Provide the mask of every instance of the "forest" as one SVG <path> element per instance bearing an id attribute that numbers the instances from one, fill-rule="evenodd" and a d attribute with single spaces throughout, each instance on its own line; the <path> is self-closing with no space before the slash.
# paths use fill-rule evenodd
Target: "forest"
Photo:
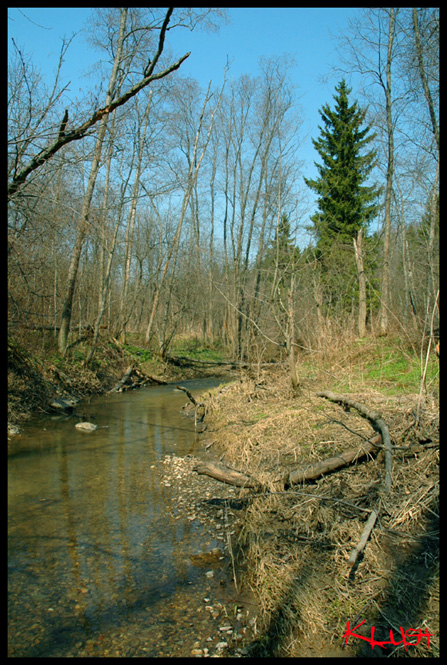
<path id="1" fill-rule="evenodd" d="M 20 425 L 33 411 L 62 425 L 85 417 L 72 408 L 94 393 L 105 394 L 99 414 L 112 394 L 154 383 L 186 393 L 190 402 L 181 409 L 195 435 L 195 455 L 165 455 L 149 474 L 155 487 L 174 487 L 175 509 L 186 521 L 198 519 L 201 509 L 226 538 L 227 560 L 235 591 L 248 588 L 255 593 L 260 622 L 251 619 L 246 648 L 228 631 L 228 644 L 219 633 L 216 653 L 259 656 L 371 656 L 371 648 L 343 643 L 343 632 L 365 617 L 391 649 L 384 655 L 401 656 L 406 645 L 386 640 L 391 630 L 426 630 L 428 645 L 411 642 L 411 656 L 439 655 L 439 358 L 440 354 L 439 239 L 439 7 L 358 8 L 345 31 L 334 38 L 339 64 L 326 76 L 334 85 L 319 113 L 321 122 L 312 140 L 316 172 L 305 169 L 302 152 L 306 116 L 293 81 L 294 61 L 287 55 L 260 58 L 257 73 L 231 77 L 230 65 L 205 87 L 181 72 L 190 51 L 172 56 L 170 31 L 207 29 L 216 33 L 228 18 L 221 8 L 95 8 L 85 30 L 98 55 L 94 86 L 68 107 L 61 75 L 70 40 L 63 41 L 53 82 L 46 82 L 22 46 L 11 40 L 8 68 L 8 432 L 20 450 Z M 68 655 L 110 655 L 128 631 L 120 627 L 116 645 L 106 629 L 96 640 L 76 641 Z M 199 397 L 172 382 L 201 376 L 225 382 Z M 205 634 L 182 647 L 187 655 L 210 655 Z M 29 643 L 18 604 L 18 649 L 28 656 Z M 213 509 L 234 517 L 238 533 L 217 522 Z M 127 657 L 141 640 L 139 633 L 132 644 L 119 647 Z M 65 440 L 58 458 L 64 461 L 71 451 Z M 50 654 L 34 635 L 37 655 Z M 147 447 L 137 466 L 148 464 Z M 110 437 L 118 427 L 111 414 Z M 133 495 L 123 505 L 138 503 Z"/>
<path id="2" fill-rule="evenodd" d="M 8 75 L 8 332 L 23 339 L 45 330 L 62 356 L 69 356 L 75 342 L 89 332 L 85 365 L 92 365 L 99 338 L 105 331 L 124 343 L 135 338 L 166 360 L 176 339 L 194 338 L 236 360 L 259 362 L 288 358 L 294 384 L 297 353 L 313 353 L 341 340 L 395 334 L 417 347 L 439 344 L 439 8 L 378 8 L 361 10 L 337 44 L 343 66 L 332 96 L 321 110 L 320 135 L 312 137 L 319 179 L 309 180 L 300 163 L 301 114 L 290 79 L 290 62 L 286 56 L 261 59 L 258 73 L 202 90 L 196 80 L 182 78 L 182 65 L 189 53 L 176 60 L 166 55 L 169 30 L 206 24 L 217 29 L 224 16 L 223 9 L 97 9 L 90 36 L 106 71 L 99 70 L 95 99 L 90 93 L 73 108 L 61 108 L 62 89 L 59 79 L 68 42 L 63 44 L 53 87 L 47 88 L 27 55 L 14 43 Z M 361 74 L 362 89 L 354 92 L 345 81 L 350 73 Z M 317 211 L 310 215 L 304 191 L 317 193 Z M 311 240 L 302 245 L 303 230 Z"/>

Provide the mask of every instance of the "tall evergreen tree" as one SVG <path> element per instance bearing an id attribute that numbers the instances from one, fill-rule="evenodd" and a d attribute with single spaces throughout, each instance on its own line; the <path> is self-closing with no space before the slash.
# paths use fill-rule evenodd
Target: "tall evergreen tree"
<path id="1" fill-rule="evenodd" d="M 347 244 L 352 247 L 353 240 L 361 228 L 365 230 L 377 211 L 376 200 L 380 191 L 375 185 L 369 186 L 364 185 L 374 166 L 376 154 L 374 150 L 364 153 L 364 149 L 374 138 L 376 134 L 370 134 L 370 126 L 362 127 L 367 112 L 358 107 L 357 102 L 350 105 L 348 97 L 351 91 L 343 79 L 336 88 L 335 105 L 333 110 L 326 103 L 320 112 L 325 127 L 319 127 L 322 136 L 312 142 L 323 161 L 322 165 L 316 163 L 319 174 L 318 180 L 305 179 L 306 184 L 318 194 L 318 210 L 311 218 L 316 236 L 318 253 L 325 253 L 334 242 Z"/>

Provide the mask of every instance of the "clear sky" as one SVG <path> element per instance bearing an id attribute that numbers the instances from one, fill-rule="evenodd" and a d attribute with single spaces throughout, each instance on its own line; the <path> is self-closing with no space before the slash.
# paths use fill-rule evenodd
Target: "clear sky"
<path id="1" fill-rule="evenodd" d="M 349 20 L 358 12 L 358 8 L 326 7 L 264 7 L 232 7 L 227 10 L 232 22 L 221 28 L 219 33 L 178 29 L 168 34 L 168 41 L 177 57 L 191 50 L 191 55 L 181 67 L 182 75 L 195 78 L 205 90 L 211 78 L 216 86 L 222 81 L 224 68 L 228 58 L 231 63 L 229 78 L 236 78 L 243 74 L 256 75 L 259 57 L 288 54 L 294 57 L 296 64 L 292 71 L 292 77 L 296 87 L 303 124 L 303 142 L 301 158 L 304 162 L 303 174 L 310 178 L 316 175 L 313 163 L 319 159 L 310 140 L 318 137 L 321 120 L 318 110 L 326 103 L 332 104 L 332 97 L 338 78 L 332 78 L 325 84 L 321 78 L 328 75 L 336 61 L 335 42 L 331 37 L 347 28 Z M 34 61 L 51 79 L 57 64 L 63 37 L 68 37 L 81 30 L 91 15 L 91 7 L 70 8 L 8 7 L 8 48 L 13 38 L 19 47 L 32 56 Z M 98 54 L 86 42 L 80 31 L 70 45 L 62 71 L 64 82 L 71 81 L 67 107 L 71 98 L 80 97 L 88 81 L 81 76 L 98 60 Z"/>

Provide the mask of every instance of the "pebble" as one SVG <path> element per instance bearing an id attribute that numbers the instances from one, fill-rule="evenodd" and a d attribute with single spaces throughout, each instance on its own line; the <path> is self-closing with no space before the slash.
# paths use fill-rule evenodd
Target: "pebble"
<path id="1" fill-rule="evenodd" d="M 240 514 L 234 514 L 222 501 L 236 495 L 237 490 L 216 483 L 192 472 L 197 459 L 168 456 L 150 466 L 161 474 L 160 485 L 173 490 L 165 493 L 170 501 L 169 508 L 173 518 L 191 522 L 195 519 L 204 526 L 203 550 L 193 556 L 203 559 L 199 585 L 201 589 L 193 587 L 191 597 L 180 606 L 174 602 L 171 608 L 161 611 L 158 619 L 150 619 L 150 630 L 159 628 L 159 634 L 142 637 L 137 628 L 118 633 L 112 630 L 99 636 L 93 631 L 87 640 L 76 639 L 64 655 L 77 657 L 141 655 L 167 657 L 223 657 L 226 649 L 239 647 L 234 653 L 238 656 L 242 655 L 241 628 L 227 624 L 230 618 L 239 621 L 246 616 L 239 611 L 227 617 L 227 608 L 213 595 L 218 581 L 227 574 L 222 569 L 221 564 L 228 555 L 225 543 L 229 531 L 233 530 Z M 73 617 L 79 617 L 93 589 L 86 579 L 72 589 Z M 34 622 L 28 631 L 28 644 L 41 641 L 40 650 L 45 641 L 40 635 L 44 627 Z M 45 605 L 47 621 L 55 618 L 59 608 L 53 599 L 47 599 Z M 190 561 L 189 553 L 185 548 L 185 561 Z M 149 605 L 146 616 L 150 617 L 151 610 Z M 178 623 L 172 622 L 176 617 L 181 618 Z M 207 569 L 210 564 L 215 570 Z M 251 639 L 248 633 L 244 639 Z M 184 545 L 179 539 L 178 546 Z M 188 579 L 187 584 L 194 584 Z"/>

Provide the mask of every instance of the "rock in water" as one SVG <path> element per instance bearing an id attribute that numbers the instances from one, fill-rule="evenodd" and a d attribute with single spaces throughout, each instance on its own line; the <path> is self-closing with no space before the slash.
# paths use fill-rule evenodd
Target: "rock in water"
<path id="1" fill-rule="evenodd" d="M 87 422 L 76 423 L 75 427 L 80 430 L 89 432 L 93 431 L 97 429 L 97 425 Z"/>

